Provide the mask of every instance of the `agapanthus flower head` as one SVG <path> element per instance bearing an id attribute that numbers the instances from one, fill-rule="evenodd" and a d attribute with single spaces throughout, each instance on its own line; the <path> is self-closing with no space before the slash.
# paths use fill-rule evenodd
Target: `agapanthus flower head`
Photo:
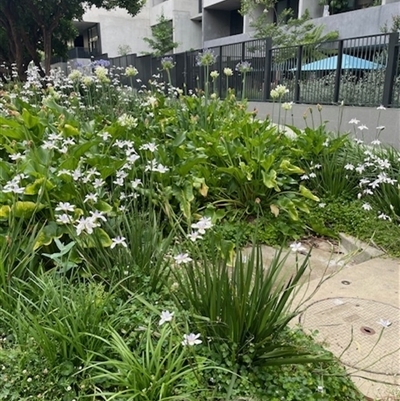
<path id="1" fill-rule="evenodd" d="M 226 76 L 228 77 L 233 75 L 233 72 L 231 68 L 226 67 L 223 71 L 225 75 Z"/>
<path id="2" fill-rule="evenodd" d="M 203 52 L 198 53 L 196 57 L 197 65 L 200 66 L 209 66 L 215 64 L 217 57 L 214 52 L 210 49 L 204 49 Z"/>
<path id="3" fill-rule="evenodd" d="M 138 70 L 134 67 L 130 65 L 131 66 L 126 67 L 125 71 L 125 75 L 128 77 L 133 77 L 137 75 L 138 74 Z"/>
<path id="4" fill-rule="evenodd" d="M 240 61 L 236 66 L 236 71 L 237 71 L 241 73 L 246 73 L 251 71 L 252 70 L 251 63 L 247 61 Z"/>
<path id="5" fill-rule="evenodd" d="M 175 63 L 173 57 L 169 56 L 168 56 L 161 59 L 161 65 L 163 70 L 171 70 L 173 67 L 174 69 Z"/>

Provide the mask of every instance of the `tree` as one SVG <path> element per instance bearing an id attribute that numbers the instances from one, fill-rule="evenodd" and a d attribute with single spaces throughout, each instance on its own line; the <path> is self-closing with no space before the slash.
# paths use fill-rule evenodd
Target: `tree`
<path id="1" fill-rule="evenodd" d="M 296 18 L 292 9 L 285 9 L 278 15 L 275 8 L 276 0 L 243 0 L 242 5 L 241 14 L 252 14 L 261 8 L 265 10 L 255 17 L 252 26 L 256 32 L 254 36 L 258 38 L 272 37 L 273 46 L 286 47 L 316 43 L 337 39 L 339 35 L 337 31 L 330 32 L 326 34 L 323 33 L 323 26 L 315 26 L 312 22 L 308 10 L 300 18 Z M 269 12 L 275 13 L 275 22 L 270 22 Z"/>
<path id="2" fill-rule="evenodd" d="M 57 41 L 57 49 L 64 48 L 71 32 L 71 21 L 81 19 L 86 7 L 95 6 L 110 10 L 118 7 L 126 9 L 131 16 L 137 15 L 146 0 L 29 0 L 0 0 L 0 28 L 6 32 L 8 44 L 2 42 L 1 47 L 8 47 L 18 67 L 19 71 L 27 66 L 26 62 L 23 58 L 24 51 L 29 55 L 30 61 L 38 57 L 38 50 L 43 49 L 45 56 L 45 73 L 50 74 L 51 58 L 54 53 L 53 41 Z M 36 35 L 29 36 L 33 31 Z"/>
<path id="3" fill-rule="evenodd" d="M 147 42 L 153 50 L 153 54 L 156 56 L 162 56 L 172 52 L 174 48 L 178 47 L 178 43 L 173 41 L 173 29 L 172 22 L 169 20 L 162 14 L 158 19 L 157 24 L 152 29 L 152 34 L 153 38 L 143 38 L 143 40 Z"/>

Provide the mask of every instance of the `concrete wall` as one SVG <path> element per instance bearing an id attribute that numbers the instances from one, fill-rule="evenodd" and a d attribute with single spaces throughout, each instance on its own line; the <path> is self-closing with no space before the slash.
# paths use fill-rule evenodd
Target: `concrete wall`
<path id="1" fill-rule="evenodd" d="M 400 2 L 396 2 L 394 3 L 362 9 L 315 19 L 312 21 L 317 25 L 325 25 L 325 32 L 337 30 L 339 32 L 340 38 L 347 38 L 351 37 L 372 35 L 381 33 L 380 28 L 387 23 L 390 27 L 392 24 L 392 16 L 396 15 L 400 15 Z M 311 0 L 303 0 L 306 1 L 313 1 Z"/>
<path id="2" fill-rule="evenodd" d="M 388 109 L 380 111 L 375 108 L 346 106 L 342 107 L 336 106 L 327 106 L 323 105 L 321 113 L 323 121 L 328 121 L 327 125 L 328 129 L 335 133 L 340 132 L 349 132 L 353 134 L 355 126 L 348 122 L 354 118 L 360 120 L 360 124 L 366 125 L 369 129 L 361 131 L 356 129 L 357 137 L 368 143 L 376 138 L 376 126 L 385 126 L 379 137 L 382 143 L 388 144 L 400 149 L 400 109 Z M 315 105 L 294 104 L 292 110 L 287 113 L 286 123 L 297 127 L 301 129 L 306 127 L 306 121 L 308 126 L 312 126 L 309 109 L 312 107 L 315 126 L 318 126 L 320 122 L 320 115 Z M 279 115 L 279 109 L 278 104 L 258 102 L 249 102 L 248 107 L 249 110 L 257 109 L 259 118 L 264 118 L 269 115 L 275 123 L 278 123 Z M 281 123 L 283 123 L 284 111 L 281 109 Z M 304 113 L 307 113 L 307 120 L 304 119 Z"/>
<path id="3" fill-rule="evenodd" d="M 83 17 L 83 21 L 97 22 L 100 23 L 100 30 L 102 49 L 102 53 L 108 53 L 108 57 L 113 57 L 118 56 L 118 46 L 123 45 L 129 45 L 133 53 L 139 53 L 150 51 L 148 44 L 143 41 L 143 37 L 151 37 L 150 18 L 150 5 L 146 4 L 138 15 L 133 18 L 123 9 L 117 9 L 109 11 L 93 7 L 87 10 Z"/>
<path id="4" fill-rule="evenodd" d="M 205 43 L 211 40 L 224 37 L 229 37 L 230 33 L 230 12 L 223 10 L 203 9 L 203 37 L 204 47 L 209 47 Z M 235 37 L 242 36 L 240 35 L 235 35 Z"/>
<path id="5" fill-rule="evenodd" d="M 202 43 L 202 32 L 201 23 L 197 21 L 192 21 L 191 18 L 198 14 L 198 2 L 194 0 L 167 0 L 150 8 L 150 25 L 155 26 L 158 22 L 159 16 L 164 15 L 167 19 L 172 20 L 174 31 L 174 35 L 173 40 L 178 43 L 178 47 L 173 51 L 177 53 L 189 50 L 190 49 L 197 49 L 201 47 Z"/>

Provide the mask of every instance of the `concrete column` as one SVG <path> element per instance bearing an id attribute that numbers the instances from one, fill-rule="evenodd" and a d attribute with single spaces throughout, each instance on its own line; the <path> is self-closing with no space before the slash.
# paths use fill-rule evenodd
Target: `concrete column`
<path id="1" fill-rule="evenodd" d="M 319 0 L 299 0 L 299 10 L 298 15 L 299 19 L 305 12 L 307 8 L 308 10 L 311 18 L 318 18 L 322 17 L 323 6 L 319 5 Z"/>
<path id="2" fill-rule="evenodd" d="M 381 5 L 389 4 L 393 3 L 397 3 L 400 2 L 400 0 L 381 0 Z M 400 4 L 399 6 L 399 13 L 400 11 Z"/>

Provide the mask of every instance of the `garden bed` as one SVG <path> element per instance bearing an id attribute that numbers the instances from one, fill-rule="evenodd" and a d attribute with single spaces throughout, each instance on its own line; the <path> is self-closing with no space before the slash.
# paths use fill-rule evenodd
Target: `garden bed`
<path id="1" fill-rule="evenodd" d="M 268 400 L 363 400 L 336 359 L 298 329 L 288 329 L 288 324 L 299 312 L 291 309 L 291 296 L 306 272 L 309 255 L 294 261 L 291 281 L 278 282 L 287 253 L 280 251 L 265 274 L 258 244 L 285 246 L 308 235 L 337 238 L 340 231 L 373 241 L 392 255 L 399 255 L 399 153 L 378 143 L 366 144 L 327 132 L 324 126 L 288 131 L 268 120 L 261 121 L 232 95 L 222 102 L 209 88 L 189 95 L 154 79 L 139 94 L 120 86 L 118 76 L 124 72 L 97 67 L 93 76 L 83 76 L 75 70 L 69 78 L 54 76 L 46 89 L 33 78 L 26 83 L 3 87 L 0 103 L 0 282 L 2 347 L 0 351 L 0 397 L 5 400 L 44 399 L 48 400 L 221 399 L 258 398 Z M 245 261 L 238 250 L 251 242 L 252 250 Z M 285 89 L 279 87 L 276 107 L 281 107 L 285 97 Z"/>

